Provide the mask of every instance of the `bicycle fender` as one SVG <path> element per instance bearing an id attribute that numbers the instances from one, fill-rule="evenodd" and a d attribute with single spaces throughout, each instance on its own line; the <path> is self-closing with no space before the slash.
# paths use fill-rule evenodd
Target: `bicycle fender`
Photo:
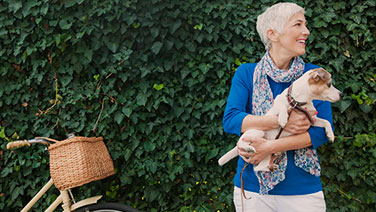
<path id="1" fill-rule="evenodd" d="M 85 199 L 78 202 L 74 204 L 72 204 L 70 210 L 73 211 L 84 206 L 94 204 L 98 202 L 98 200 L 102 198 L 102 195 L 98 196 L 96 196 Z"/>

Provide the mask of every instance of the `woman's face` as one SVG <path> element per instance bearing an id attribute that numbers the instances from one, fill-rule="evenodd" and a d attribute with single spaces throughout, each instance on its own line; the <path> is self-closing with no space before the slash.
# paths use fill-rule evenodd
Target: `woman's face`
<path id="1" fill-rule="evenodd" d="M 306 20 L 303 13 L 299 12 L 291 17 L 284 28 L 282 33 L 279 36 L 279 48 L 282 48 L 283 52 L 288 55 L 293 57 L 295 56 L 299 56 L 305 54 L 306 40 L 308 36 L 310 33 L 307 27 L 306 26 Z"/>

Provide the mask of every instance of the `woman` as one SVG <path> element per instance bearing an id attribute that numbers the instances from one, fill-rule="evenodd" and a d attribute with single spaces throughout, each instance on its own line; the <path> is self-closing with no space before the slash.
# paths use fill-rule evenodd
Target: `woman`
<path id="1" fill-rule="evenodd" d="M 271 211 L 286 212 L 298 211 L 296 212 L 308 211 L 317 212 L 326 211 L 326 207 L 320 179 L 320 168 L 316 148 L 328 141 L 324 129 L 316 127 L 310 127 L 310 122 L 304 114 L 293 110 L 290 115 L 289 121 L 284 129 L 294 135 L 275 140 L 272 145 L 262 138 L 254 139 L 244 137 L 257 150 L 253 155 L 239 148 L 239 158 L 237 172 L 234 181 L 234 203 L 237 211 L 259 211 L 266 212 Z M 237 70 L 234 76 L 223 119 L 224 128 L 225 132 L 239 135 L 251 128 L 265 130 L 280 128 L 276 116 L 264 116 L 272 104 L 274 98 L 290 85 L 297 78 L 307 71 L 319 67 L 312 64 L 305 64 L 299 56 L 305 54 L 306 40 L 310 33 L 306 26 L 306 21 L 304 15 L 304 9 L 293 3 L 279 3 L 269 8 L 257 18 L 257 30 L 267 50 L 262 59 L 256 64 L 242 64 Z M 253 172 L 253 164 L 257 164 L 266 156 L 277 152 L 285 152 L 278 169 L 273 172 Z M 328 120 L 332 124 L 331 106 L 329 102 L 313 101 L 317 111 L 308 111 L 313 115 L 318 112 L 318 117 Z M 246 199 L 241 193 L 241 180 L 243 180 Z M 245 162 L 250 164 L 242 172 Z"/>

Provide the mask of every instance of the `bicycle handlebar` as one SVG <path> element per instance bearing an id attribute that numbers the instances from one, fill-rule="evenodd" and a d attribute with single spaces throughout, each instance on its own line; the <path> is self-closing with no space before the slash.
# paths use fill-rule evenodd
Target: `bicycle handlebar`
<path id="1" fill-rule="evenodd" d="M 51 145 L 50 144 L 46 139 L 42 138 L 33 138 L 35 139 L 27 140 L 20 140 L 11 142 L 7 144 L 7 149 L 10 149 L 17 148 L 25 146 L 29 146 L 33 143 L 39 143 L 49 146 L 47 145 Z"/>
<path id="2" fill-rule="evenodd" d="M 30 142 L 29 144 L 28 140 L 20 140 L 18 141 L 14 141 L 7 144 L 7 149 L 19 148 L 20 147 L 26 146 L 30 146 Z"/>

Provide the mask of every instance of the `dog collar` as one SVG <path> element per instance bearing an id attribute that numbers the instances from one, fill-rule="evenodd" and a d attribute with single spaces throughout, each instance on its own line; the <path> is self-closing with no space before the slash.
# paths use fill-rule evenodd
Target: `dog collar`
<path id="1" fill-rule="evenodd" d="M 286 96 L 287 96 L 288 104 L 289 102 L 290 106 L 294 108 L 303 106 L 304 105 L 308 103 L 306 102 L 301 102 L 297 101 L 293 98 L 291 94 L 292 86 L 292 85 L 288 88 L 288 92 Z"/>
<path id="2" fill-rule="evenodd" d="M 313 119 L 309 113 L 300 106 L 302 106 L 307 104 L 307 102 L 301 102 L 297 101 L 293 98 L 291 94 L 292 86 L 292 84 L 288 89 L 288 94 L 286 95 L 287 97 L 288 102 L 292 108 L 294 108 L 302 112 L 307 116 L 310 121 L 311 125 L 315 124 L 314 123 Z"/>

